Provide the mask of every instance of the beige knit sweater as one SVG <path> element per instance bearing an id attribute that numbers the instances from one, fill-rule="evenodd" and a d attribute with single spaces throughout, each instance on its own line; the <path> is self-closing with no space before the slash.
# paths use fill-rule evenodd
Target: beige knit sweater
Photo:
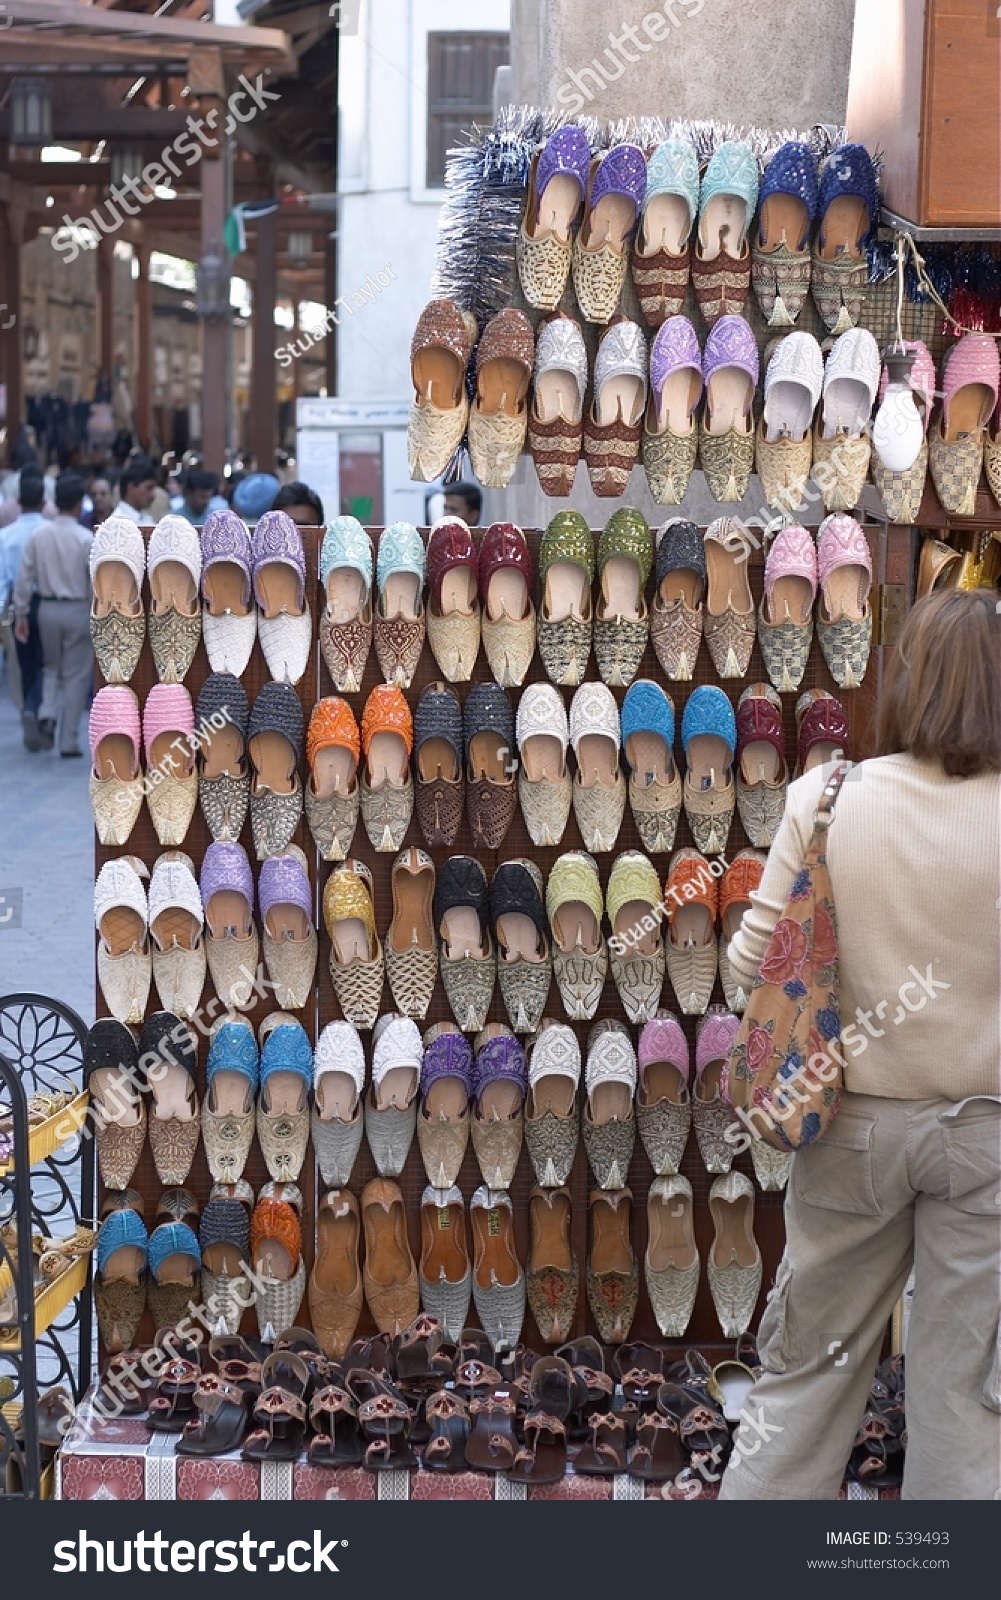
<path id="1" fill-rule="evenodd" d="M 1001 1095 L 1001 787 L 997 773 L 966 779 L 947 778 L 939 765 L 901 754 L 868 760 L 853 769 L 841 790 L 829 835 L 828 860 L 836 911 L 839 942 L 842 1035 L 846 1086 L 851 1092 L 896 1098 L 959 1100 L 972 1095 Z M 747 984 L 753 980 L 812 833 L 814 811 L 829 770 L 815 770 L 790 786 L 783 824 L 770 851 L 763 879 L 727 952 L 735 974 Z"/>

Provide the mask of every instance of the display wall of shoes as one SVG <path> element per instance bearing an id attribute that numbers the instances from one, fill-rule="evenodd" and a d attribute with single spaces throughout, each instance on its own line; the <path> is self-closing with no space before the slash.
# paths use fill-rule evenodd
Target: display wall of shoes
<path id="1" fill-rule="evenodd" d="M 211 675 L 200 643 L 184 681 L 197 726 L 225 693 L 237 706 L 234 764 L 252 742 L 300 796 L 291 837 L 257 827 L 239 770 L 200 784 L 180 843 L 163 848 L 146 794 L 125 842 L 98 846 L 102 973 L 113 935 L 133 958 L 132 988 L 102 993 L 137 1049 L 155 1011 L 193 1012 L 196 1064 L 128 1101 L 99 1152 L 106 1196 L 137 1193 L 137 1218 L 151 1240 L 163 1192 L 181 1185 L 196 1201 L 192 1235 L 166 1269 L 222 1297 L 225 1321 L 240 1309 L 223 1280 L 246 1258 L 265 1284 L 241 1320 L 245 1332 L 297 1316 L 332 1343 L 426 1311 L 512 1327 L 538 1348 L 583 1331 L 718 1346 L 769 1285 L 781 1250 L 781 1165 L 737 1153 L 730 1174 L 748 1182 L 754 1202 L 708 1201 L 728 1176 L 717 1078 L 726 1036 L 746 999 L 725 963 L 725 944 L 754 885 L 792 774 L 851 742 L 854 696 L 831 679 L 816 637 L 804 646 L 802 612 L 814 593 L 808 555 L 793 541 L 772 582 L 773 604 L 799 619 L 802 675 L 795 690 L 769 683 L 757 614 L 767 587 L 760 553 L 747 562 L 751 629 L 720 625 L 703 649 L 691 622 L 728 572 L 724 542 L 679 524 L 658 539 L 628 512 L 597 533 L 563 516 L 545 536 L 471 531 L 432 562 L 429 533 L 406 537 L 341 527 L 322 581 L 323 536 L 306 529 L 304 598 L 313 619 L 312 663 L 294 690 L 270 678 L 257 640 L 240 683 Z M 322 619 L 334 596 L 386 606 L 397 556 L 406 605 L 429 623 L 402 681 L 385 650 L 359 651 L 357 688 L 337 690 Z M 535 634 L 516 683 L 500 687 L 496 650 L 467 650 L 470 681 L 450 681 L 436 655 L 436 627 L 465 606 L 478 620 L 530 615 Z M 95 753 L 112 783 L 141 741 L 156 666 L 147 645 L 131 681 L 99 691 Z M 685 629 L 649 626 L 621 652 L 608 610 L 631 583 L 637 611 L 654 622 L 673 605 Z M 569 657 L 542 651 L 544 617 L 567 608 L 578 623 Z M 698 890 L 678 937 L 656 907 L 689 880 Z M 168 1303 L 147 1265 L 140 1343 Z M 601 1065 L 622 1034 L 636 1078 Z M 744 670 L 740 680 L 715 679 L 731 652 Z M 231 1014 L 209 1039 L 202 1007 Z M 167 952 L 165 914 L 188 941 Z M 243 986 L 254 965 L 271 988 Z"/>

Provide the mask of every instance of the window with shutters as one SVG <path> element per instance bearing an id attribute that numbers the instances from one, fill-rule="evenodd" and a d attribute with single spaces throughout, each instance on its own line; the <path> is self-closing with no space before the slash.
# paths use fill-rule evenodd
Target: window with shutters
<path id="1" fill-rule="evenodd" d="M 428 58 L 427 93 L 427 142 L 426 183 L 428 188 L 443 187 L 447 152 L 461 141 L 463 132 L 475 124 L 488 127 L 493 121 L 493 84 L 497 67 L 507 64 L 510 57 L 509 34 L 501 32 L 430 32 L 427 36 Z"/>

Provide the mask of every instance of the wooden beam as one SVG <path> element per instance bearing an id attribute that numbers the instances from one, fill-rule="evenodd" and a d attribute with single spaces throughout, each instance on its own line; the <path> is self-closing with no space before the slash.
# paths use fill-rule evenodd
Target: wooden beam
<path id="1" fill-rule="evenodd" d="M 0 278 L 5 299 L 5 310 L 0 319 L 0 379 L 6 387 L 6 418 L 8 460 L 10 451 L 16 441 L 23 418 L 23 385 L 21 291 L 21 254 L 17 210 L 9 205 L 0 203 Z M 11 326 L 5 326 L 12 313 Z"/>
<path id="2" fill-rule="evenodd" d="M 115 365 L 114 324 L 114 244 L 112 239 L 103 239 L 98 247 L 97 256 L 97 284 L 100 333 L 99 356 L 100 374 L 113 383 Z"/>
<path id="3" fill-rule="evenodd" d="M 251 397 L 251 447 L 260 472 L 273 472 L 277 439 L 275 343 L 274 313 L 277 288 L 277 238 L 276 213 L 257 218 L 255 225 L 257 272 L 253 303 Z"/>
<path id="4" fill-rule="evenodd" d="M 152 298 L 150 276 L 150 247 L 144 243 L 138 249 L 139 276 L 136 281 L 136 418 L 139 441 L 143 449 L 149 449 L 151 437 L 152 365 Z"/>
<path id="5" fill-rule="evenodd" d="M 17 0 L 16 23 L 48 23 L 62 31 L 74 30 L 113 41 L 115 35 L 129 36 L 131 40 L 153 40 L 179 44 L 220 46 L 231 60 L 255 52 L 286 59 L 294 67 L 290 38 L 280 29 L 257 27 L 232 27 L 177 18 L 124 11 L 110 11 L 74 0 Z"/>
<path id="6" fill-rule="evenodd" d="M 112 139 L 146 142 L 169 143 L 186 129 L 188 110 L 167 111 L 141 106 L 127 108 L 103 106 L 92 90 L 87 104 L 77 104 L 58 93 L 54 98 L 52 139 L 54 143 L 81 143 L 89 140 Z M 6 140 L 10 132 L 10 111 L 4 109 L 0 114 L 0 141 Z"/>
<path id="7" fill-rule="evenodd" d="M 228 382 L 228 322 L 221 318 L 213 321 L 201 320 L 202 387 L 201 404 L 201 434 L 202 452 L 206 468 L 220 474 L 223 470 L 229 431 L 228 426 L 229 389 Z M 201 225 L 201 243 L 199 255 L 212 243 L 225 255 L 222 246 L 223 230 L 227 208 L 227 161 L 202 162 Z"/>

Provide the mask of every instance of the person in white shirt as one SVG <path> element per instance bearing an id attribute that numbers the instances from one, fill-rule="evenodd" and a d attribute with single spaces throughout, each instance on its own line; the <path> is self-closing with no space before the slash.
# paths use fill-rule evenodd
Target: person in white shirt
<path id="1" fill-rule="evenodd" d="M 22 643 L 28 642 L 31 598 L 36 589 L 39 595 L 38 622 L 44 657 L 42 699 L 38 715 L 38 727 L 43 748 L 51 748 L 61 709 L 60 754 L 64 757 L 81 756 L 79 731 L 93 677 L 93 652 L 90 635 L 90 594 L 89 557 L 92 535 L 79 521 L 84 495 L 84 481 L 77 473 L 64 472 L 56 482 L 57 517 L 53 522 L 45 521 L 27 537 L 14 589 L 15 639 Z"/>
<path id="2" fill-rule="evenodd" d="M 6 610 L 11 600 L 25 545 L 30 534 L 46 520 L 43 514 L 45 491 L 44 481 L 40 471 L 25 468 L 20 475 L 19 492 L 20 515 L 13 522 L 0 529 L 0 610 Z M 30 595 L 28 615 L 28 636 L 24 642 L 15 638 L 15 647 L 21 684 L 22 706 L 22 730 L 25 746 L 31 752 L 42 748 L 37 719 L 42 697 L 43 655 L 38 623 L 39 598 L 37 592 Z"/>
<path id="3" fill-rule="evenodd" d="M 155 520 L 150 510 L 157 487 L 153 465 L 149 458 L 137 457 L 127 465 L 119 480 L 120 500 L 113 514 L 126 517 L 141 527 L 152 527 Z"/>

